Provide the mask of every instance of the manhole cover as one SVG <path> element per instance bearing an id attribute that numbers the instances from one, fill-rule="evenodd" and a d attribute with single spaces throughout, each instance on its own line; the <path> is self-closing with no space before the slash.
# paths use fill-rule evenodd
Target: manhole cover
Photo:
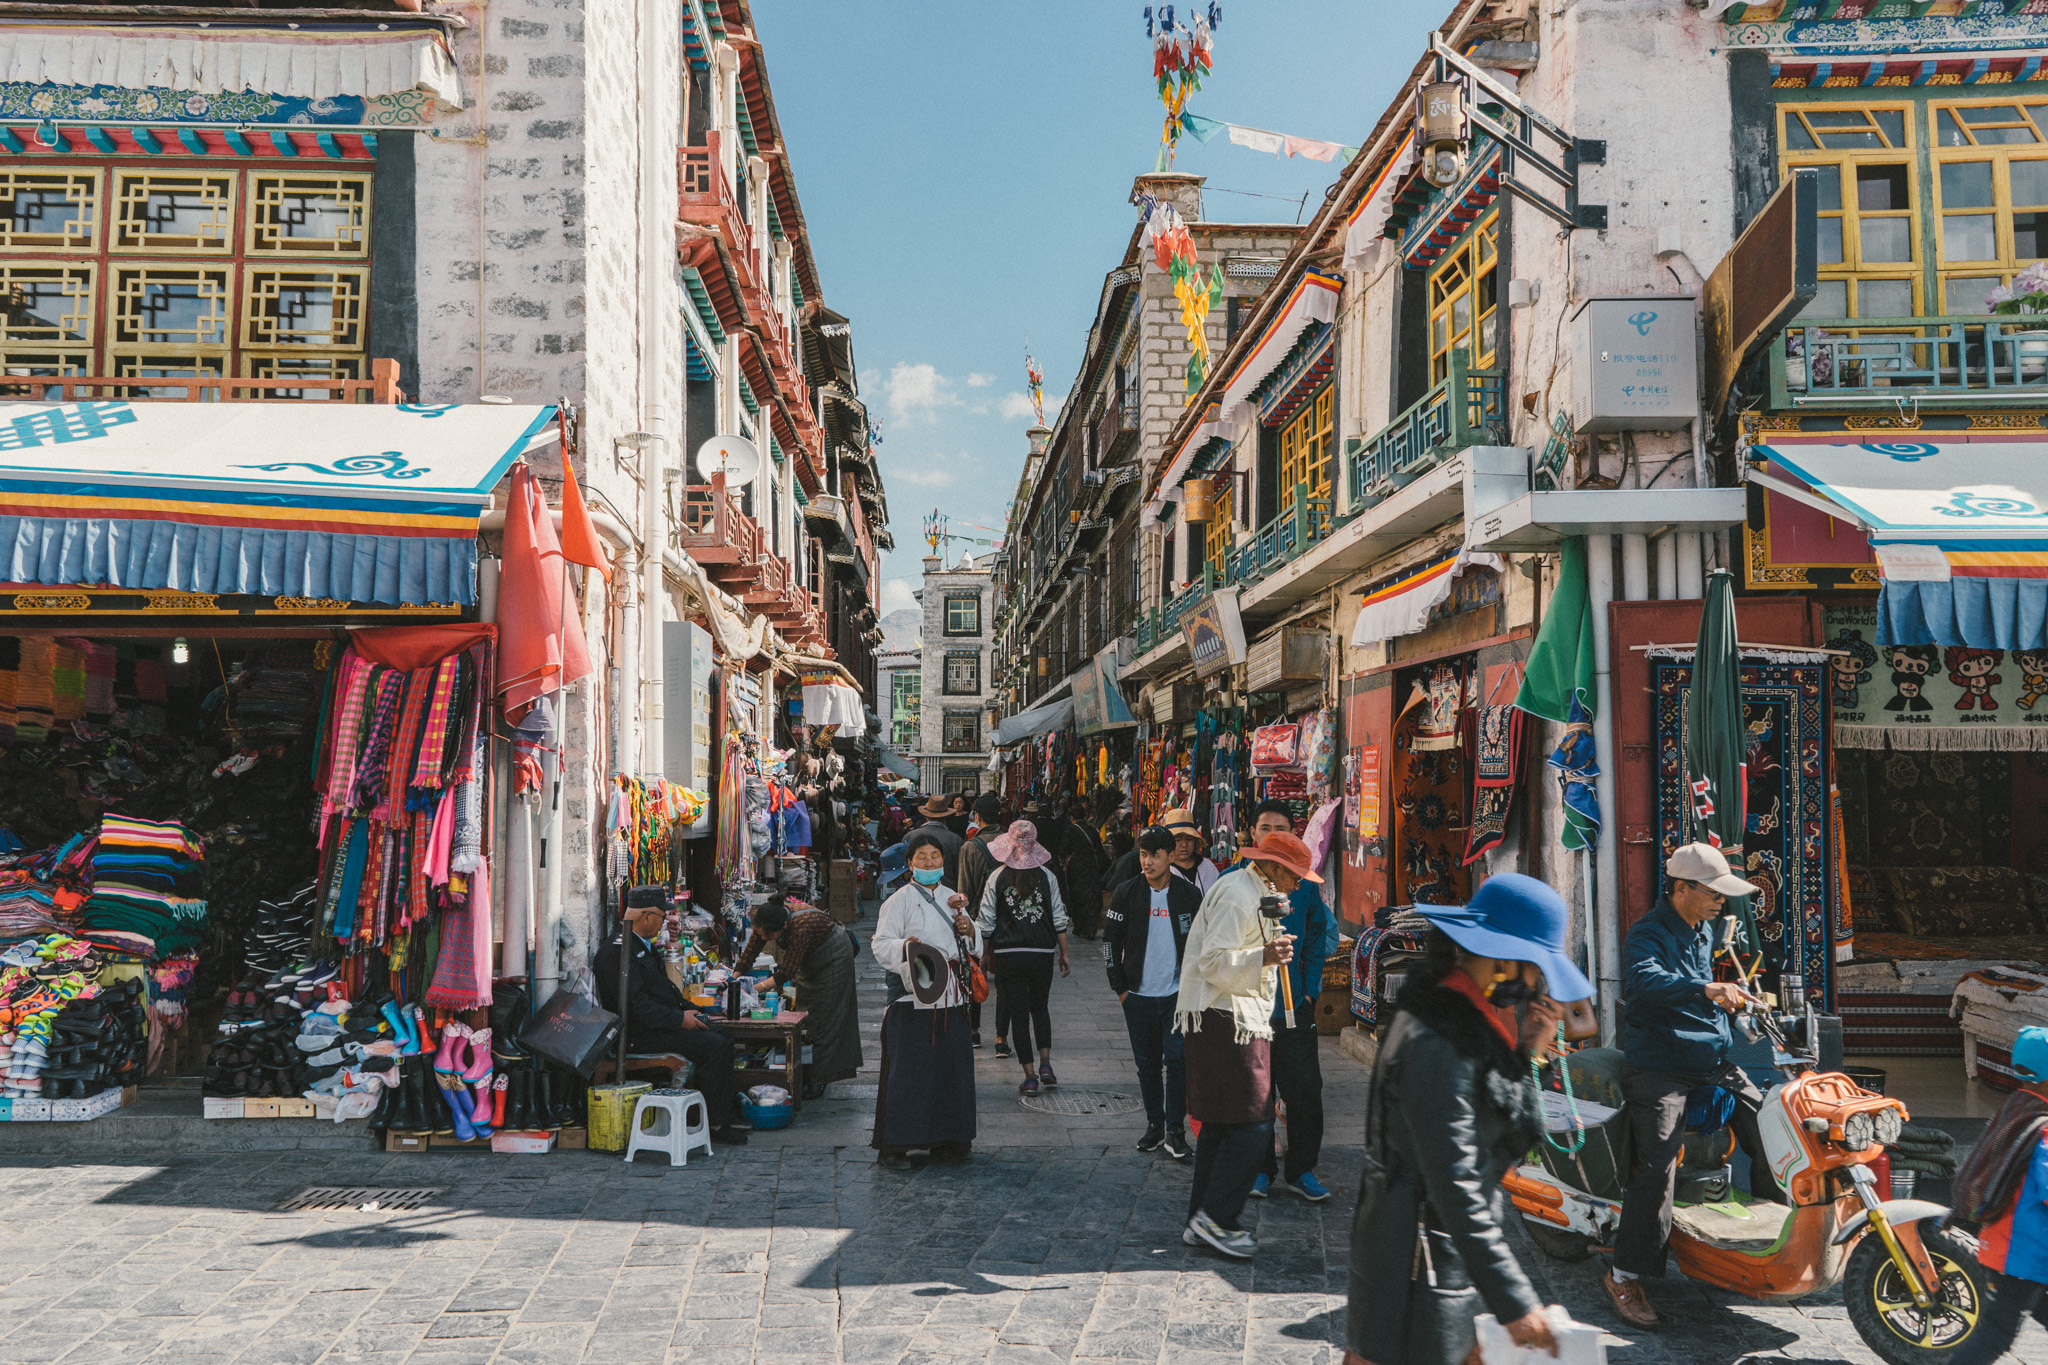
<path id="1" fill-rule="evenodd" d="M 1037 1096 L 1021 1098 L 1020 1102 L 1026 1107 L 1043 1112 L 1067 1115 L 1131 1113 L 1143 1108 L 1141 1097 L 1114 1091 L 1067 1087 L 1044 1090 Z"/>
<path id="2" fill-rule="evenodd" d="M 276 1206 L 280 1211 L 293 1210 L 351 1209 L 363 1212 L 418 1209 L 429 1205 L 444 1190 L 439 1187 L 399 1188 L 365 1187 L 311 1187 Z"/>

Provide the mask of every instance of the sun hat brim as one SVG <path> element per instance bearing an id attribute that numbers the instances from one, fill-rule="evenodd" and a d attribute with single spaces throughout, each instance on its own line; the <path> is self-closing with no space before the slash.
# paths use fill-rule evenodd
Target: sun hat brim
<path id="1" fill-rule="evenodd" d="M 1534 963 L 1544 975 L 1546 994 L 1561 1004 L 1591 998 L 1595 989 L 1568 956 L 1540 942 L 1491 928 L 1471 913 L 1467 907 L 1416 905 L 1413 909 L 1440 928 L 1462 948 L 1476 956 L 1506 961 L 1526 961 Z"/>

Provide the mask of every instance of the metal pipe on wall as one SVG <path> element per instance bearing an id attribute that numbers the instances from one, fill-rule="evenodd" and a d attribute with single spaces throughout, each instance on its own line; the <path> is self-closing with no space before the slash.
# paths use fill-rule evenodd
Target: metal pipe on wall
<path id="1" fill-rule="evenodd" d="M 1673 600 L 1679 596 L 1677 576 L 1678 554 L 1677 537 L 1675 533 L 1667 532 L 1655 538 L 1657 567 L 1655 594 L 1658 600 Z"/>
<path id="2" fill-rule="evenodd" d="M 1649 568 L 1647 536 L 1642 533 L 1625 533 L 1620 536 L 1622 567 L 1622 600 L 1646 600 L 1650 598 Z"/>
<path id="3" fill-rule="evenodd" d="M 1596 848 L 1593 922 L 1589 933 L 1603 1038 L 1616 1040 L 1616 1014 L 1620 990 L 1619 968 L 1620 942 L 1618 879 L 1619 824 L 1615 805 L 1613 696 L 1608 606 L 1614 599 L 1613 536 L 1587 535 L 1588 581 L 1595 662 L 1595 713 L 1593 732 L 1599 773 L 1595 787 L 1602 825 Z"/>
<path id="4" fill-rule="evenodd" d="M 1687 600 L 1700 600 L 1704 592 L 1704 577 L 1702 555 L 1702 536 L 1698 531 L 1675 533 L 1677 569 L 1677 597 Z"/>

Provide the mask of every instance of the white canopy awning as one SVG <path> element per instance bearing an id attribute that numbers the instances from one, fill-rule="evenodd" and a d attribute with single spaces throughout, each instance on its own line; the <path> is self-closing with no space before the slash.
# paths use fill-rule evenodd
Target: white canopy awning
<path id="1" fill-rule="evenodd" d="M 189 25 L 159 27 L 19 24 L 0 29 L 0 81 L 30 84 L 102 86 L 204 94 L 252 92 L 311 99 L 351 96 L 369 98 L 416 90 L 426 90 L 448 109 L 462 107 L 460 84 L 454 60 L 438 30 L 423 27 L 326 29 L 239 26 L 227 10 L 221 23 L 205 30 Z"/>
<path id="2" fill-rule="evenodd" d="M 1071 695 L 1001 719 L 991 734 L 990 741 L 993 746 L 1000 747 L 1013 744 L 1062 728 L 1071 721 L 1075 704 Z"/>

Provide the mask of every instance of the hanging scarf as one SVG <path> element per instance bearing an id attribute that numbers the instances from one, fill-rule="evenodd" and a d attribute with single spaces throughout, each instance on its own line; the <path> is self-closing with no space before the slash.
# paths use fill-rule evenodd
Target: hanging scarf
<path id="1" fill-rule="evenodd" d="M 337 688 L 340 709 L 334 723 L 330 747 L 330 776 L 326 791 L 328 801 L 334 808 L 347 808 L 354 784 L 368 692 L 373 676 L 373 666 L 351 650 L 343 656 Z"/>
<path id="2" fill-rule="evenodd" d="M 381 804 L 391 749 L 397 729 L 404 685 L 404 674 L 394 670 L 385 670 L 378 680 L 374 708 L 366 727 L 367 736 L 348 806 L 368 812 Z"/>
<path id="3" fill-rule="evenodd" d="M 389 754 L 384 792 L 376 813 L 386 824 L 397 824 L 404 812 L 406 794 L 426 717 L 428 695 L 432 686 L 434 670 L 429 667 L 406 672 L 399 708 L 396 735 Z"/>
<path id="4" fill-rule="evenodd" d="M 412 773 L 410 785 L 423 788 L 440 788 L 443 784 L 443 775 L 449 750 L 448 730 L 460 669 L 460 655 L 450 655 L 434 667 L 431 695 L 423 725 L 417 759 Z"/>
<path id="5" fill-rule="evenodd" d="M 478 864 L 467 903 L 446 909 L 439 919 L 439 950 L 431 981 L 423 997 L 426 1006 L 463 1010 L 483 1007 L 491 1004 L 491 900 L 488 866 Z"/>
<path id="6" fill-rule="evenodd" d="M 1577 851 L 1594 849 L 1600 835 L 1601 817 L 1594 783 L 1600 774 L 1590 718 L 1581 704 L 1574 698 L 1571 711 L 1572 721 L 1567 725 L 1561 742 L 1546 763 L 1558 772 L 1566 809 L 1561 845 L 1568 850 Z"/>
<path id="7" fill-rule="evenodd" d="M 455 803 L 449 867 L 451 874 L 466 874 L 478 871 L 482 862 L 484 783 L 484 761 L 481 752 L 473 754 L 468 766 L 477 776 L 471 780 L 465 780 L 455 787 Z M 477 748 L 481 748 L 481 735 L 477 739 Z"/>

